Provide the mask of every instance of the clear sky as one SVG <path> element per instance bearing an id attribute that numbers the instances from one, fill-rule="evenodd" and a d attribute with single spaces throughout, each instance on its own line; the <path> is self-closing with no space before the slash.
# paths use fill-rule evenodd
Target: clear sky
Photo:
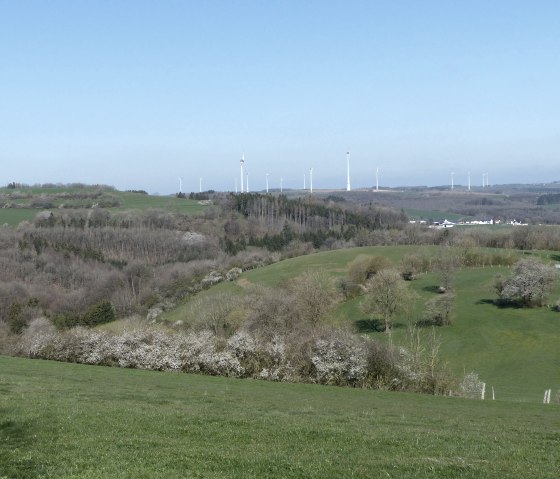
<path id="1" fill-rule="evenodd" d="M 0 0 L 0 185 L 13 181 L 28 183 L 61 182 L 106 183 L 121 189 L 142 189 L 163 194 L 178 191 L 178 176 L 184 177 L 184 190 L 197 192 L 201 176 L 204 189 L 232 189 L 239 174 L 239 158 L 244 151 L 252 190 L 263 189 L 268 171 L 271 186 L 302 187 L 304 173 L 313 167 L 314 188 L 345 188 L 346 151 L 350 151 L 352 186 L 373 186 L 378 166 L 382 185 L 447 185 L 454 170 L 456 184 L 466 184 L 469 170 L 474 183 L 481 184 L 483 171 L 489 173 L 490 183 L 560 181 L 560 2 L 532 0 L 436 1 L 220 0 L 110 0 Z"/>

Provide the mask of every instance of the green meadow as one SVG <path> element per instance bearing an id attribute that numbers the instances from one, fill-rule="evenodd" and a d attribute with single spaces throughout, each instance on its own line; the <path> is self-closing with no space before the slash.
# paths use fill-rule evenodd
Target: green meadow
<path id="1" fill-rule="evenodd" d="M 0 211 L 0 225 L 7 224 L 11 226 L 16 226 L 23 221 L 29 221 L 33 219 L 40 211 L 39 209 L 25 208 L 2 208 Z"/>
<path id="2" fill-rule="evenodd" d="M 110 368 L 14 358 L 0 357 L 0 477 L 24 479 L 46 478 L 67 479 L 134 478 L 400 478 L 556 478 L 560 464 L 560 416 L 558 407 L 502 401 L 480 401 L 443 397 L 297 384 L 286 384 L 182 374 Z"/>
<path id="3" fill-rule="evenodd" d="M 121 206 L 117 209 L 136 209 L 140 210 L 153 209 L 162 209 L 174 213 L 179 213 L 186 214 L 200 212 L 209 207 L 204 205 L 199 204 L 198 201 L 170 196 L 161 196 L 147 195 L 139 193 L 121 192 L 112 193 L 120 200 Z"/>
<path id="4" fill-rule="evenodd" d="M 65 199 L 56 195 L 67 194 L 93 193 L 97 191 L 96 187 L 78 188 L 66 188 L 62 187 L 44 188 L 29 187 L 22 190 L 12 190 L 5 188 L 0 188 L 0 193 L 6 194 L 15 193 L 22 193 L 29 196 L 12 201 L 19 206 L 8 208 L 0 208 L 0 225 L 5 224 L 16 226 L 23 221 L 32 220 L 43 209 L 30 207 L 33 200 L 40 198 L 51 200 L 54 208 L 59 208 L 63 203 L 70 207 L 75 203 L 77 209 L 82 204 L 82 200 Z M 119 201 L 120 206 L 107 209 L 111 211 L 161 209 L 172 213 L 189 214 L 200 213 L 212 206 L 201 204 L 197 201 L 173 196 L 158 196 L 112 190 L 103 190 L 105 199 L 115 198 Z"/>

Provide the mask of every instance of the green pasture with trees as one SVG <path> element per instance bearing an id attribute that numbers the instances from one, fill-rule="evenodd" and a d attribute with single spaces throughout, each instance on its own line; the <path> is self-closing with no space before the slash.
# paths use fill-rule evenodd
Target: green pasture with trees
<path id="1" fill-rule="evenodd" d="M 202 477 L 207 478 L 382 478 L 386 477 L 405 478 L 556 478 L 560 461 L 559 437 L 560 417 L 556 407 L 512 402 L 498 402 L 298 384 L 285 384 L 204 376 L 143 371 L 0 357 L 0 477 L 24 479 L 47 478 L 65 479 Z"/>
<path id="2" fill-rule="evenodd" d="M 394 316 L 391 336 L 385 333 L 383 314 L 364 311 L 367 294 L 340 301 L 324 321 L 376 338 L 381 341 L 409 345 L 409 326 L 415 325 L 420 334 L 428 337 L 433 329 L 424 316 L 425 307 L 434 307 L 433 302 L 451 300 L 437 309 L 449 308 L 448 319 L 450 324 L 434 328 L 440 343 L 439 354 L 458 378 L 471 371 L 476 371 L 489 388 L 486 397 L 491 397 L 493 386 L 496 399 L 522 401 L 540 402 L 546 388 L 560 389 L 560 377 L 558 344 L 560 344 L 560 313 L 556 311 L 555 303 L 560 297 L 560 288 L 557 281 L 548 297 L 548 306 L 525 308 L 518 305 L 501 302 L 496 287 L 497 278 L 509 278 L 513 271 L 509 266 L 460 267 L 456 266 L 451 275 L 448 269 L 418 274 L 414 280 L 404 282 L 408 288 L 405 300 L 396 307 L 408 306 Z M 367 258 L 385 258 L 395 268 L 399 269 L 402 260 L 412 253 L 421 253 L 437 261 L 451 253 L 463 254 L 465 250 L 436 247 L 385 246 L 347 249 L 320 253 L 294 258 L 246 272 L 235 282 L 222 283 L 199 294 L 199 301 L 204 300 L 203 305 L 211 305 L 221 299 L 246 295 L 249 285 L 264 285 L 273 289 L 274 294 L 280 294 L 278 288 L 307 272 L 315 272 L 329 277 L 334 291 L 356 268 L 356 262 L 363 264 Z M 169 323 L 192 316 L 192 302 L 188 302 L 162 316 Z M 515 252 L 510 262 L 523 258 L 547 258 L 549 254 L 540 251 L 531 256 Z M 437 290 L 444 281 L 453 282 L 452 291 L 442 294 Z M 480 251 L 490 255 L 511 253 L 489 249 Z"/>

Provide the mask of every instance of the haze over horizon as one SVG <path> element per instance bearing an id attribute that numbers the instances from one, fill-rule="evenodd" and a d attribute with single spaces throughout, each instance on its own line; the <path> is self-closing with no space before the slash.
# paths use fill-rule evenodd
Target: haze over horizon
<path id="1" fill-rule="evenodd" d="M 456 184 L 466 184 L 469 170 L 472 184 L 480 186 L 483 172 L 489 172 L 490 184 L 551 182 L 558 179 L 560 85 L 560 3 L 552 1 L 430 2 L 399 1 L 215 2 L 126 0 L 117 2 L 79 1 L 0 0 L 0 184 L 62 182 L 104 183 L 123 189 L 143 189 L 164 194 L 178 191 L 178 176 L 182 176 L 184 191 L 198 191 L 201 176 L 204 189 L 232 190 L 239 175 L 239 159 L 244 152 L 252 190 L 264 190 L 266 172 L 273 189 L 283 176 L 285 188 L 302 188 L 303 176 L 313 167 L 313 188 L 345 188 L 347 150 L 351 153 L 352 187 L 374 186 L 376 168 L 380 168 L 380 184 L 389 186 L 448 185 L 453 170 Z"/>

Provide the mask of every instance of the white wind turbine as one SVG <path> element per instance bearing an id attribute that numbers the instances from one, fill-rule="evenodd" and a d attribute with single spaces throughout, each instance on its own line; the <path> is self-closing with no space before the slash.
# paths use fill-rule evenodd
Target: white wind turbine
<path id="1" fill-rule="evenodd" d="M 310 186 L 310 192 L 312 195 L 313 191 L 313 182 L 312 180 L 313 168 L 310 168 L 309 170 Z"/>
<path id="2" fill-rule="evenodd" d="M 240 172 L 241 184 L 240 182 L 241 188 L 241 193 L 245 192 L 244 191 L 244 165 L 245 161 L 244 157 L 244 153 L 243 153 L 240 160 Z"/>
<path id="3" fill-rule="evenodd" d="M 269 173 L 266 173 L 266 192 L 268 195 L 269 191 Z"/>
<path id="4" fill-rule="evenodd" d="M 346 189 L 347 191 L 351 191 L 350 176 L 350 158 L 349 160 L 350 153 L 348 152 L 346 153 L 347 167 L 347 184 Z"/>

